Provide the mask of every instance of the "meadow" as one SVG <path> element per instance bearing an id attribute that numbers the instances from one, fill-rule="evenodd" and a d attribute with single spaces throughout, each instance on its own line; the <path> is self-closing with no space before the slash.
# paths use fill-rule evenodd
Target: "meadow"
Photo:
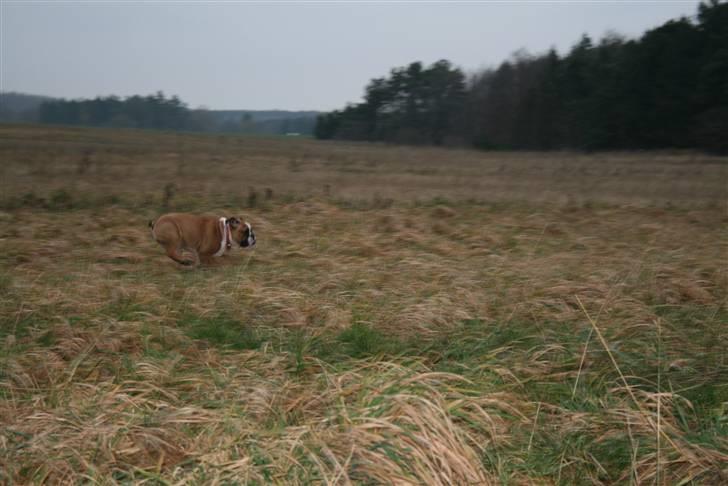
<path id="1" fill-rule="evenodd" d="M 8 484 L 73 483 L 111 484 L 725 484 L 728 474 L 728 159 L 689 152 L 599 153 L 488 152 L 271 138 L 0 124 L 0 482 Z M 188 270 L 171 261 L 150 237 L 147 221 L 170 210 L 242 216 L 254 226 L 259 243 L 253 251 L 237 250 L 211 265 Z"/>

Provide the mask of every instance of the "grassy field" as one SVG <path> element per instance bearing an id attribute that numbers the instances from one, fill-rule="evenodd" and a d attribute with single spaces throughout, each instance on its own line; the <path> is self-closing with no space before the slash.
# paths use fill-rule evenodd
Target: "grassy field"
<path id="1" fill-rule="evenodd" d="M 494 153 L 275 139 L 4 125 L 0 135 L 0 483 L 299 484 L 719 484 L 728 482 L 728 194 L 728 160 L 691 153 Z M 238 251 L 191 271 L 169 260 L 148 234 L 147 221 L 170 209 L 244 216 L 254 226 L 259 245 L 251 252 Z"/>

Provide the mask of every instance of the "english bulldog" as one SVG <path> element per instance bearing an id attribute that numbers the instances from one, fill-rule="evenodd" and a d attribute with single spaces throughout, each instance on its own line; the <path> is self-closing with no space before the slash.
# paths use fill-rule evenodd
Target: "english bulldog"
<path id="1" fill-rule="evenodd" d="M 167 255 L 173 260 L 183 265 L 198 266 L 201 260 L 207 263 L 214 257 L 219 257 L 232 248 L 233 242 L 243 248 L 252 248 L 256 243 L 255 235 L 250 224 L 237 217 L 222 217 L 206 216 L 178 213 L 171 213 L 160 216 L 156 221 L 149 222 L 153 238 L 165 249 Z M 181 253 L 184 249 L 192 253 L 192 260 L 184 258 Z"/>

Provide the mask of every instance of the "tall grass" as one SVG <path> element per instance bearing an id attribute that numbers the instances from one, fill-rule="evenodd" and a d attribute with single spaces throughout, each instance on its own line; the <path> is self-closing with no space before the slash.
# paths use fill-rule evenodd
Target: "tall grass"
<path id="1" fill-rule="evenodd" d="M 4 207 L 0 216 L 0 470 L 4 483 L 48 483 L 453 484 L 720 484 L 728 481 L 728 332 L 725 196 L 715 178 L 725 174 L 724 160 L 688 154 L 489 154 L 375 146 L 115 131 L 5 127 L 0 132 Z M 165 208 L 246 215 L 260 240 L 254 252 L 235 253 L 194 271 L 180 269 L 150 238 L 145 222 Z M 569 181 L 532 168 L 545 167 L 594 170 Z M 572 185 L 581 187 L 564 200 L 540 191 Z M 273 189 L 250 208 L 249 187 Z M 502 163 L 496 193 L 483 192 Z M 604 175 L 616 167 L 626 170 L 607 182 Z M 185 150 L 184 167 L 177 173 L 177 154 Z M 672 184 L 678 170 L 685 178 Z"/>

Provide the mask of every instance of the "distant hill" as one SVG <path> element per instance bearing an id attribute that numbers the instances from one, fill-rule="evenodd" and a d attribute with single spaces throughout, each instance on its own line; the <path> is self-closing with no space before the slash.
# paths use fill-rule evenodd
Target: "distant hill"
<path id="1" fill-rule="evenodd" d="M 312 135 L 319 111 L 253 110 L 189 110 L 188 112 L 195 121 L 187 130 L 215 132 L 261 134 L 270 135 L 295 133 L 307 136 Z M 48 120 L 38 115 L 42 102 L 64 102 L 68 100 L 45 96 L 13 92 L 0 92 L 0 122 L 32 122 L 78 124 L 75 120 Z M 127 120 L 127 123 L 118 126 L 137 126 Z M 113 124 L 101 123 L 100 126 L 117 126 Z"/>
<path id="2" fill-rule="evenodd" d="M 302 135 L 312 135 L 316 122 L 317 116 L 322 112 L 314 111 L 259 110 L 211 110 L 207 113 L 214 121 L 218 131 L 266 134 L 283 134 L 296 133 Z"/>
<path id="3" fill-rule="evenodd" d="M 252 119 L 257 122 L 263 122 L 273 120 L 308 118 L 314 118 L 322 112 L 315 111 L 297 111 L 275 110 L 209 110 L 216 116 L 224 121 L 231 119 L 238 120 L 246 115 L 250 115 Z"/>
<path id="4" fill-rule="evenodd" d="M 14 92 L 0 92 L 0 121 L 13 122 L 32 122 L 37 121 L 37 114 L 39 106 L 46 101 L 53 101 L 57 99 L 46 96 L 29 94 Z"/>

